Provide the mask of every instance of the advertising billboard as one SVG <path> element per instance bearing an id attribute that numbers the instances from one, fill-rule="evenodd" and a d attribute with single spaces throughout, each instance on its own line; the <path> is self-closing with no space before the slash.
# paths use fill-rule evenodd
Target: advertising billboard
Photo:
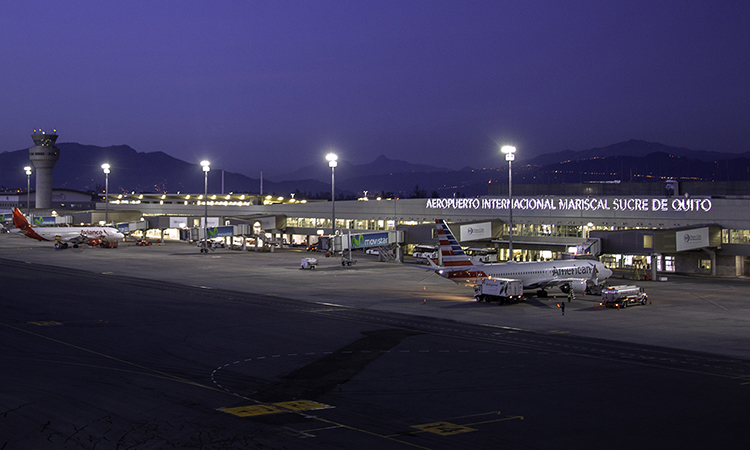
<path id="1" fill-rule="evenodd" d="M 492 222 L 484 222 L 482 223 L 477 223 L 460 226 L 460 241 L 467 241 L 487 239 L 492 239 Z"/>
<path id="2" fill-rule="evenodd" d="M 679 231 L 676 232 L 676 251 L 682 251 L 696 249 L 709 246 L 709 227 L 704 227 L 695 229 Z"/>

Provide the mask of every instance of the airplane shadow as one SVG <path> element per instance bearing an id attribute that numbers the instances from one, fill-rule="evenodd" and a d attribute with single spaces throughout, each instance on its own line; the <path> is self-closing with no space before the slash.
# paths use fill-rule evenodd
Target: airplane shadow
<path id="1" fill-rule="evenodd" d="M 536 297 L 528 297 L 525 299 L 525 303 L 538 308 L 552 308 L 554 304 L 555 308 L 558 300 L 552 299 L 547 299 L 547 301 L 551 301 L 553 303 L 551 304 L 542 301 Z"/>

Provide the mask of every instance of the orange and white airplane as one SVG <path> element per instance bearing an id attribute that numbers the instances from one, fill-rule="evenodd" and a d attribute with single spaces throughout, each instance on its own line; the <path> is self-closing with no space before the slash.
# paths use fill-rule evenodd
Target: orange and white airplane
<path id="1" fill-rule="evenodd" d="M 111 227 L 100 227 L 96 226 L 86 227 L 35 227 L 31 225 L 18 208 L 14 208 L 12 213 L 14 226 L 23 234 L 27 237 L 41 241 L 55 241 L 55 248 L 67 248 L 70 243 L 75 249 L 80 244 L 87 244 L 93 246 L 98 246 L 103 241 L 121 241 L 125 236 L 116 229 Z"/>
<path id="2" fill-rule="evenodd" d="M 538 262 L 512 262 L 490 264 L 476 263 L 463 251 L 444 220 L 437 219 L 436 224 L 443 266 L 438 266 L 428 259 L 436 273 L 457 283 L 464 284 L 473 284 L 482 279 L 491 278 L 516 279 L 523 281 L 523 289 L 538 289 L 537 295 L 544 298 L 547 294 L 546 290 L 551 287 L 558 286 L 565 292 L 584 292 L 594 287 L 600 287 L 606 279 L 612 275 L 612 271 L 599 261 L 589 260 L 562 260 Z"/>

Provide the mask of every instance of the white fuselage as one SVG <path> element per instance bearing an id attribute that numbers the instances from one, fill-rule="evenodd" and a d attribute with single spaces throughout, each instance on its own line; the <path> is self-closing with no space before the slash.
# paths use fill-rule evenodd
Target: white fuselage
<path id="1" fill-rule="evenodd" d="M 87 239 L 97 239 L 111 241 L 121 241 L 124 235 L 114 228 L 108 227 L 35 227 L 20 231 L 28 237 L 44 241 L 54 241 L 58 239 L 62 241 L 73 241 Z"/>
<path id="2" fill-rule="evenodd" d="M 524 288 L 529 289 L 560 285 L 577 281 L 582 281 L 598 283 L 612 275 L 612 271 L 599 261 L 583 260 L 555 260 L 557 261 L 527 262 L 522 263 L 510 262 L 494 264 L 478 264 L 457 268 L 444 268 L 438 271 L 439 274 L 459 283 L 474 283 L 477 279 L 488 278 L 504 278 L 522 280 Z"/>

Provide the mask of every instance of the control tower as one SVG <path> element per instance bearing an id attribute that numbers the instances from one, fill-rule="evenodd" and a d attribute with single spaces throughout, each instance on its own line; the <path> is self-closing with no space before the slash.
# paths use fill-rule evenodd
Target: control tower
<path id="1" fill-rule="evenodd" d="M 55 130 L 51 133 L 47 133 L 40 129 L 35 131 L 31 136 L 35 145 L 29 149 L 29 157 L 35 167 L 36 185 L 35 202 L 36 200 L 36 208 L 43 209 L 47 209 L 51 208 L 52 200 L 52 171 L 55 164 L 59 158 L 59 149 L 54 145 L 58 137 Z"/>

